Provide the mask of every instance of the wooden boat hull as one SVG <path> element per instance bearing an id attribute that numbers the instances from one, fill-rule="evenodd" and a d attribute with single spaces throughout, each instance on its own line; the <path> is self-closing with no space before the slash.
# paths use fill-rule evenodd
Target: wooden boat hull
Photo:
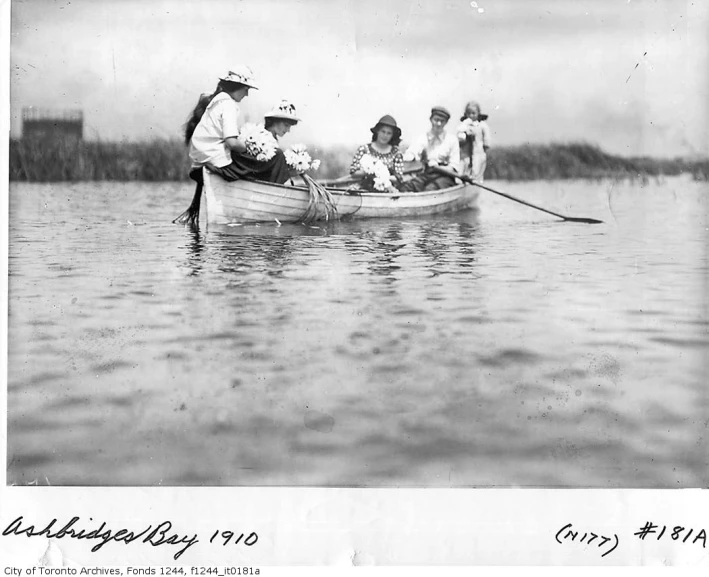
<path id="1" fill-rule="evenodd" d="M 282 223 L 302 222 L 310 203 L 310 194 L 307 186 L 288 186 L 258 181 L 243 180 L 228 182 L 204 169 L 204 194 L 207 223 L 212 224 L 251 223 L 278 221 Z M 387 218 L 408 217 L 452 212 L 476 207 L 479 192 L 475 187 L 462 183 L 450 188 L 427 192 L 389 194 L 352 191 L 328 187 L 337 210 L 337 218 Z M 324 207 L 319 207 L 317 219 L 322 220 L 326 218 Z"/>

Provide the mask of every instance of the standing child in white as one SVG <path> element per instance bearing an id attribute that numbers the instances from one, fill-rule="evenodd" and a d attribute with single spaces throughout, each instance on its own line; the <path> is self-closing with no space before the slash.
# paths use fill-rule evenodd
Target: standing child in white
<path id="1" fill-rule="evenodd" d="M 461 154 L 461 172 L 470 177 L 476 182 L 482 183 L 486 166 L 486 153 L 490 145 L 490 129 L 486 121 L 488 115 L 482 114 L 478 103 L 474 101 L 469 101 L 466 106 L 457 131 Z"/>

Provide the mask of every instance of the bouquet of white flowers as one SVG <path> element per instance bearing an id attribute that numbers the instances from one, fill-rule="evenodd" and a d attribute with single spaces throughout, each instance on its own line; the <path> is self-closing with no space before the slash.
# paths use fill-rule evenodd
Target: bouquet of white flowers
<path id="1" fill-rule="evenodd" d="M 472 140 L 482 140 L 482 128 L 480 121 L 467 118 L 458 126 L 458 139 L 464 141 L 468 137 L 472 137 Z"/>
<path id="2" fill-rule="evenodd" d="M 248 154 L 254 157 L 259 161 L 267 161 L 273 158 L 276 153 L 278 145 L 274 136 L 261 125 L 251 124 L 245 124 L 242 128 L 240 134 L 240 139 L 245 143 Z"/>
<path id="3" fill-rule="evenodd" d="M 284 153 L 287 165 L 299 173 L 302 173 L 310 169 L 317 170 L 320 165 L 320 159 L 312 159 L 304 144 L 296 144 Z"/>
<path id="4" fill-rule="evenodd" d="M 390 190 L 391 184 L 390 173 L 385 163 L 379 159 L 375 159 L 372 155 L 366 154 L 360 160 L 360 168 L 368 175 L 373 178 L 373 185 L 375 190 L 382 191 Z"/>

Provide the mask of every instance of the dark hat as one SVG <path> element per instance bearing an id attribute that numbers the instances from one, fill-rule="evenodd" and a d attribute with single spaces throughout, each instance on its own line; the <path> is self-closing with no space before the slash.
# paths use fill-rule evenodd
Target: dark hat
<path id="1" fill-rule="evenodd" d="M 434 106 L 431 110 L 431 115 L 432 117 L 435 113 L 446 118 L 446 120 L 450 119 L 451 115 L 447 108 L 446 108 L 442 106 Z"/>
<path id="2" fill-rule="evenodd" d="M 400 138 L 401 134 L 401 130 L 398 126 L 396 120 L 390 115 L 385 115 L 380 118 L 376 125 L 369 130 L 375 135 L 381 125 L 385 125 L 391 127 L 394 131 L 394 138 Z"/>
<path id="3" fill-rule="evenodd" d="M 479 113 L 478 118 L 478 120 L 483 121 L 487 120 L 489 117 L 489 115 L 485 114 Z M 467 116 L 465 115 L 464 115 L 460 117 L 461 122 L 466 120 Z"/>

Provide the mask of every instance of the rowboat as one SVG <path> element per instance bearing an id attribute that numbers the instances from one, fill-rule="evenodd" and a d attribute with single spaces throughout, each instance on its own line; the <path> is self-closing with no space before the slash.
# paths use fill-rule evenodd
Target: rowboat
<path id="1" fill-rule="evenodd" d="M 303 221 L 305 216 L 315 214 L 309 186 L 290 186 L 258 181 L 239 180 L 230 183 L 205 168 L 203 193 L 207 224 L 218 224 L 272 222 L 290 223 Z M 333 218 L 391 218 L 430 215 L 476 208 L 479 191 L 468 183 L 460 183 L 445 189 L 416 193 L 402 192 L 393 194 L 365 192 L 347 189 L 343 182 L 335 183 L 324 183 L 332 205 L 337 212 L 328 211 L 327 207 L 318 205 L 315 220 Z"/>

